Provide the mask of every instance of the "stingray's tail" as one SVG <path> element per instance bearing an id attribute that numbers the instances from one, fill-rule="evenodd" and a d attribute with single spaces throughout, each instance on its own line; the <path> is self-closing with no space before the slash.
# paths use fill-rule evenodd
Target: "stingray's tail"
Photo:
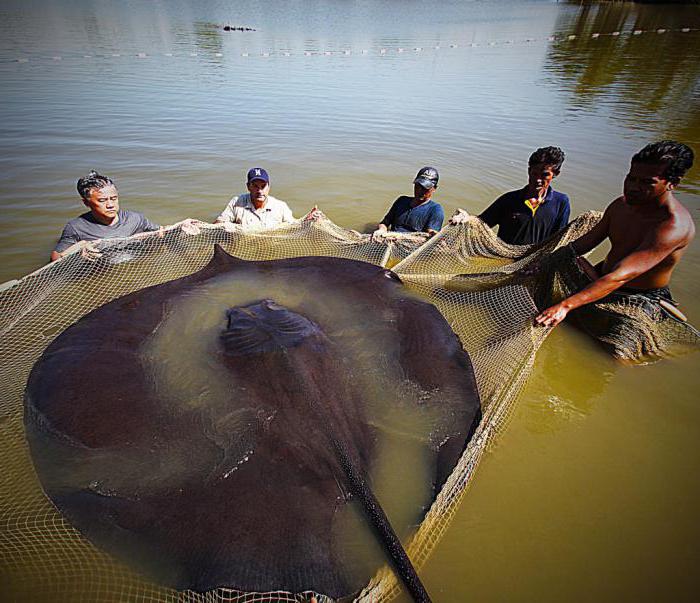
<path id="1" fill-rule="evenodd" d="M 339 460 L 345 472 L 352 491 L 360 500 L 368 517 L 379 536 L 397 572 L 416 603 L 431 603 L 430 598 L 400 541 L 393 529 L 382 507 L 363 477 L 362 473 L 351 459 L 344 445 L 336 439 L 331 437 L 334 446 Z"/>
<path id="2" fill-rule="evenodd" d="M 346 475 L 349 487 L 353 494 L 358 497 L 368 518 L 375 529 L 396 571 L 416 603 L 432 603 L 429 596 L 399 539 L 393 529 L 383 509 L 366 482 L 363 473 L 352 459 L 345 444 L 335 436 L 334 421 L 325 404 L 322 403 L 320 393 L 308 391 L 308 385 L 314 383 L 313 377 L 308 374 L 308 367 L 304 364 L 294 363 L 287 357 L 290 364 L 289 374 L 305 376 L 300 381 L 300 388 L 307 386 L 307 400 L 311 408 L 322 420 L 322 424 L 326 426 L 326 433 L 335 450 L 337 458 Z"/>

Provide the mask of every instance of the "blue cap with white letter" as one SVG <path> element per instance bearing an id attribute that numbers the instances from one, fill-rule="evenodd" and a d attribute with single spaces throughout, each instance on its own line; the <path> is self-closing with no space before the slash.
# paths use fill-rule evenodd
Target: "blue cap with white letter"
<path id="1" fill-rule="evenodd" d="M 261 168 L 253 168 L 248 171 L 247 176 L 247 182 L 249 183 L 253 180 L 259 179 L 269 183 L 270 181 L 268 174 L 265 169 Z"/>

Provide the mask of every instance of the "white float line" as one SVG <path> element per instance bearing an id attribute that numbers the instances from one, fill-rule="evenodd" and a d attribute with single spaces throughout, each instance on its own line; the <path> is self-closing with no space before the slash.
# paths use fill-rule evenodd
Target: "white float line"
<path id="1" fill-rule="evenodd" d="M 427 49 L 436 51 L 446 48 L 450 49 L 507 46 L 518 44 L 530 44 L 541 42 L 571 41 L 579 39 L 596 39 L 603 37 L 635 36 L 652 33 L 657 34 L 699 32 L 700 28 L 685 27 L 678 29 L 661 28 L 649 30 L 633 30 L 606 32 L 595 32 L 588 34 L 564 34 L 552 35 L 541 38 L 527 38 L 520 40 L 509 39 L 505 40 L 466 43 L 461 45 L 455 42 L 447 46 L 435 45 Z M 403 54 L 407 50 L 403 47 L 391 48 L 381 47 L 376 52 L 365 48 L 358 51 L 348 50 L 319 50 L 311 51 L 271 50 L 256 52 L 245 51 L 240 53 L 242 58 L 259 57 L 265 58 L 274 57 L 283 57 L 287 58 L 301 56 L 307 57 L 318 56 L 358 56 L 373 53 L 383 56 L 390 54 Z M 66 57 L 59 55 L 34 59 L 27 57 L 19 57 L 8 62 L 27 63 L 33 61 L 49 60 L 57 62 L 69 59 L 80 59 L 129 58 L 146 59 L 154 57 L 163 56 L 170 58 L 186 56 L 192 58 L 212 56 L 219 58 L 225 57 L 223 52 L 216 52 L 211 54 L 194 52 L 179 54 L 167 52 L 160 55 L 141 52 L 133 54 L 116 52 L 107 54 L 83 55 L 79 57 Z M 417 53 L 425 52 L 426 48 L 422 47 L 414 47 L 412 52 Z"/>

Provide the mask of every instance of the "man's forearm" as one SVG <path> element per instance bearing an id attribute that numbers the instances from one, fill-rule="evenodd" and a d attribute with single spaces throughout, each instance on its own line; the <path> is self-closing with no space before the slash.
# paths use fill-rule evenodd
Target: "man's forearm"
<path id="1" fill-rule="evenodd" d="M 597 279 L 585 287 L 580 291 L 562 301 L 561 304 L 569 311 L 597 301 L 608 295 L 622 286 L 631 279 L 623 276 L 617 276 L 613 272 Z"/>

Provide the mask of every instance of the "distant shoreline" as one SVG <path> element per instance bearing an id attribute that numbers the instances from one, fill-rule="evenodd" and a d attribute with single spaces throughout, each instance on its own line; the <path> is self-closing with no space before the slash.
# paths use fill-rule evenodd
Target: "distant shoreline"
<path id="1" fill-rule="evenodd" d="M 696 5 L 700 4 L 700 0 L 568 0 L 569 3 L 587 4 L 600 3 L 615 3 L 630 2 L 640 4 L 671 5 Z"/>

